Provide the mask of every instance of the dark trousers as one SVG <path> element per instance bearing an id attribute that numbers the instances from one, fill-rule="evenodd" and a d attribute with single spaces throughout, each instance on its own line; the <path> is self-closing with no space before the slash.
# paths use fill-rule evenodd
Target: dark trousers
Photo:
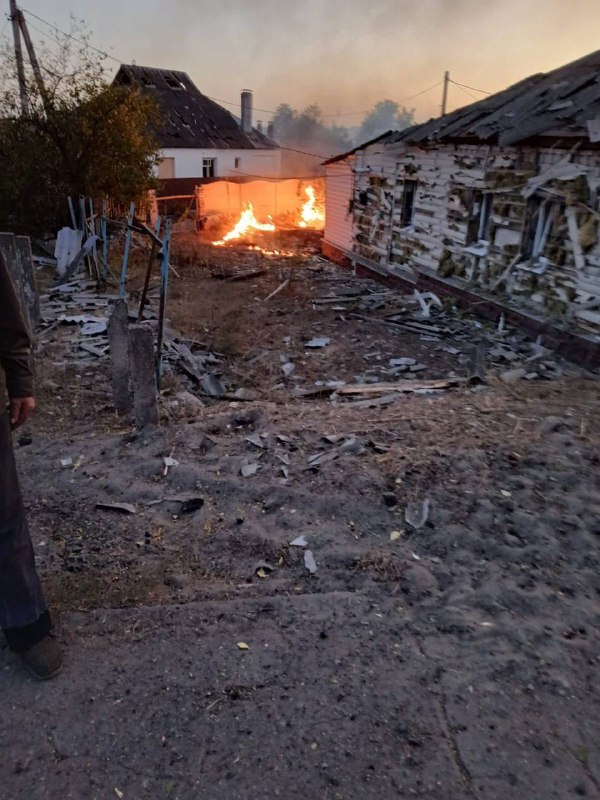
<path id="1" fill-rule="evenodd" d="M 3 408 L 0 412 L 0 624 L 10 648 L 16 651 L 24 651 L 45 637 L 50 629 L 50 619 L 35 565 L 35 559 L 17 476 L 8 415 Z"/>

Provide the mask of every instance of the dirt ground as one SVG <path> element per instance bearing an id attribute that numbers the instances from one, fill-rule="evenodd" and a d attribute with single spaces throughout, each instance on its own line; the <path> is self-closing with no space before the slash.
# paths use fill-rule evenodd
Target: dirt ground
<path id="1" fill-rule="evenodd" d="M 527 363 L 532 344 L 513 330 L 505 333 L 446 307 L 433 320 L 445 330 L 436 338 L 383 324 L 394 310 L 409 319 L 416 310 L 402 296 L 343 271 L 316 257 L 317 240 L 290 236 L 278 246 L 299 253 L 290 259 L 210 248 L 185 235 L 178 237 L 168 310 L 173 329 L 215 355 L 227 398 L 208 399 L 179 371 L 163 381 L 160 430 L 138 432 L 113 412 L 107 359 L 77 360 L 71 328 L 57 327 L 41 338 L 38 353 L 39 410 L 16 450 L 39 566 L 68 656 L 63 674 L 48 685 L 34 685 L 6 650 L 0 650 L 2 798 L 218 800 L 400 798 L 507 800 L 600 798 L 600 521 L 598 380 L 550 353 Z M 453 386 L 435 393 L 397 394 L 378 406 L 335 393 L 344 385 L 449 378 Z M 482 341 L 488 349 L 487 384 L 466 383 L 468 350 Z M 498 376 L 523 362 L 536 378 L 505 383 Z M 98 502 L 134 504 L 134 515 L 96 508 Z M 415 359 L 415 373 L 395 372 L 390 359 Z M 507 342 L 518 357 L 488 356 L 499 342 Z M 187 409 L 180 400 L 185 389 L 202 401 Z M 324 348 L 305 347 L 316 336 L 331 339 Z M 265 273 L 242 281 L 231 277 L 261 268 Z M 306 550 L 312 553 L 318 570 L 309 572 Z M 363 299 L 332 300 L 353 292 Z M 411 512 L 429 510 L 416 524 Z"/>

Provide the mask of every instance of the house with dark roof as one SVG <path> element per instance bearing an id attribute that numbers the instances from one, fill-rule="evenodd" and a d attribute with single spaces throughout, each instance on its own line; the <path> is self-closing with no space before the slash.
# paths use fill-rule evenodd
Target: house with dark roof
<path id="1" fill-rule="evenodd" d="M 132 65 L 122 65 L 114 79 L 115 84 L 136 86 L 154 97 L 158 106 L 162 124 L 157 134 L 161 147 L 162 160 L 159 167 L 159 177 L 165 179 L 193 179 L 199 182 L 203 179 L 257 176 L 278 178 L 281 174 L 281 151 L 275 143 L 252 123 L 253 105 L 252 91 L 242 91 L 239 119 L 212 99 L 201 93 L 185 72 Z"/>
<path id="2" fill-rule="evenodd" d="M 399 132 L 394 130 L 326 162 L 326 222 L 323 251 L 332 258 L 349 261 L 385 275 L 402 278 L 411 285 L 483 296 L 568 328 L 585 327 L 600 342 L 600 50 L 546 74 L 536 74 L 503 91 L 448 114 Z"/>

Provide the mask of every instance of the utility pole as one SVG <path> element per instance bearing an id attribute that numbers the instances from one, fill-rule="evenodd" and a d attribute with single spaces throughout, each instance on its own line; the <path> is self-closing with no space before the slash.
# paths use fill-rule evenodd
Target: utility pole
<path id="1" fill-rule="evenodd" d="M 448 91 L 450 80 L 450 74 L 447 70 L 444 75 L 443 93 L 441 109 L 442 116 L 446 114 L 447 110 Z"/>
<path id="2" fill-rule="evenodd" d="M 10 10 L 10 17 L 12 24 L 16 64 L 22 114 L 24 115 L 28 114 L 28 104 L 23 57 L 21 45 L 19 19 L 20 11 L 18 11 L 16 4 L 16 0 L 9 0 Z"/>
<path id="3" fill-rule="evenodd" d="M 23 36 L 31 65 L 44 106 L 46 106 L 46 94 L 45 87 L 39 65 L 25 19 L 20 8 L 17 12 L 18 16 L 18 23 Z"/>

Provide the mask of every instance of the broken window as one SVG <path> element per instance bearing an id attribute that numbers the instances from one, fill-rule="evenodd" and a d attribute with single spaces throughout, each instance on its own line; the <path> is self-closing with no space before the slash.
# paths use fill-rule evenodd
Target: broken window
<path id="1" fill-rule="evenodd" d="M 202 178 L 211 178 L 216 177 L 216 158 L 204 158 L 202 162 Z"/>
<path id="2" fill-rule="evenodd" d="M 522 246 L 522 255 L 524 259 L 536 259 L 547 254 L 553 263 L 560 263 L 558 250 L 562 251 L 565 235 L 565 216 L 566 206 L 564 201 L 559 199 L 535 195 L 529 199 L 525 229 Z"/>
<path id="3" fill-rule="evenodd" d="M 467 233 L 467 245 L 474 244 L 483 240 L 487 240 L 488 224 L 492 208 L 493 196 L 491 193 L 485 193 L 479 190 L 474 190 L 472 198 L 472 203 L 469 217 Z"/>
<path id="4" fill-rule="evenodd" d="M 401 227 L 409 227 L 412 223 L 415 201 L 417 184 L 417 180 L 404 180 L 402 199 L 401 216 Z"/>

